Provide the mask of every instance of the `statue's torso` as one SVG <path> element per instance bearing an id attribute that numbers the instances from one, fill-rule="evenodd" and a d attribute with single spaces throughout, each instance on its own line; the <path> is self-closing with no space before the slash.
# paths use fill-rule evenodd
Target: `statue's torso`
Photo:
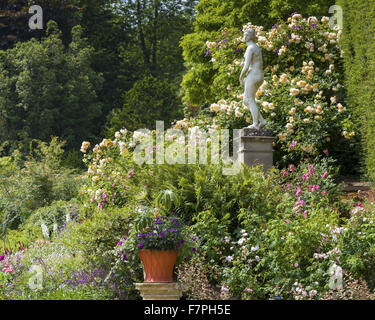
<path id="1" fill-rule="evenodd" d="M 245 54 L 245 59 L 247 59 L 251 54 L 251 58 L 248 76 L 252 74 L 253 75 L 262 75 L 263 77 L 263 62 L 261 49 L 254 43 L 250 44 L 248 47 Z"/>

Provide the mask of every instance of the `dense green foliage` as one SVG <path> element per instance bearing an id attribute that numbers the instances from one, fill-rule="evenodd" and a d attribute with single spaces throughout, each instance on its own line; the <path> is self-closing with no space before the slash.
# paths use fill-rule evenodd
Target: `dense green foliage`
<path id="1" fill-rule="evenodd" d="M 94 120 L 101 115 L 101 106 L 97 98 L 97 93 L 102 84 L 102 77 L 94 71 L 90 65 L 93 50 L 82 37 L 82 30 L 79 26 L 73 29 L 73 40 L 67 50 L 63 46 L 60 35 L 55 23 L 51 22 L 48 29 L 49 35 L 40 42 L 34 39 L 28 42 L 18 43 L 15 48 L 0 52 L 0 108 L 1 112 L 0 129 L 1 143 L 6 145 L 11 151 L 17 147 L 19 140 L 23 145 L 25 151 L 31 139 L 39 139 L 47 142 L 53 134 L 66 140 L 70 148 L 79 146 L 81 139 L 92 138 L 99 132 Z"/>
<path id="2" fill-rule="evenodd" d="M 39 141 L 32 149 L 26 161 L 22 161 L 19 152 L 15 152 L 12 157 L 8 157 L 0 158 L 0 213 L 2 237 L 4 240 L 9 229 L 16 229 L 20 224 L 24 222 L 34 213 L 34 217 L 39 217 L 42 223 L 47 223 L 52 228 L 52 224 L 56 221 L 62 220 L 58 213 L 51 215 L 48 211 L 52 209 L 42 208 L 48 206 L 55 201 L 62 200 L 67 201 L 76 196 L 78 189 L 78 182 L 73 174 L 72 170 L 64 169 L 61 165 L 61 158 L 63 151 L 63 144 L 55 138 L 48 144 Z M 54 204 L 55 209 L 59 204 Z M 43 218 L 45 212 L 47 215 Z"/>
<path id="3" fill-rule="evenodd" d="M 343 10 L 343 39 L 342 43 L 344 52 L 346 83 L 348 96 L 347 103 L 356 116 L 363 140 L 363 160 L 366 165 L 368 174 L 373 181 L 375 177 L 375 109 L 373 103 L 375 96 L 375 48 L 374 41 L 372 41 L 375 28 L 374 16 L 375 10 L 375 4 L 371 1 L 353 1 L 339 0 L 338 4 L 342 6 Z"/>
<path id="4" fill-rule="evenodd" d="M 168 82 L 167 80 L 162 81 L 157 79 L 152 76 L 146 76 L 141 80 L 137 81 L 132 88 L 124 94 L 124 104 L 122 108 L 113 110 L 109 118 L 109 133 L 115 134 L 114 132 L 123 128 L 127 128 L 131 130 L 135 130 L 143 128 L 155 128 L 155 122 L 164 120 L 166 126 L 170 126 L 171 122 L 182 116 L 182 106 L 177 96 L 175 91 Z"/>
<path id="5" fill-rule="evenodd" d="M 56 21 L 61 32 L 58 46 L 63 52 L 67 63 L 72 62 L 81 72 L 71 69 L 74 65 L 68 66 L 62 65 L 62 61 L 50 62 L 46 57 L 38 59 L 38 55 L 32 55 L 34 72 L 39 72 L 41 79 L 51 81 L 40 69 L 55 71 L 57 67 L 64 67 L 65 74 L 55 74 L 59 87 L 54 91 L 64 91 L 64 80 L 67 76 L 76 75 L 76 80 L 81 74 L 89 77 L 82 82 L 83 89 L 70 84 L 69 90 L 80 90 L 81 96 L 74 92 L 69 103 L 85 105 L 88 109 L 82 108 L 78 110 L 65 106 L 69 99 L 69 93 L 64 96 L 54 92 L 53 99 L 48 96 L 53 88 L 44 88 L 42 93 L 34 88 L 27 90 L 17 86 L 23 93 L 23 99 L 34 99 L 33 103 L 39 104 L 38 111 L 47 125 L 42 132 L 28 132 L 28 128 L 8 126 L 6 130 L 3 123 L 1 127 L 14 140 L 22 140 L 26 137 L 41 139 L 47 141 L 52 133 L 67 140 L 67 150 L 77 149 L 79 143 L 84 139 L 98 140 L 106 123 L 108 114 L 114 109 L 122 108 L 123 102 L 123 94 L 132 88 L 135 83 L 143 80 L 145 76 L 152 75 L 163 85 L 167 82 L 173 96 L 177 96 L 182 75 L 185 69 L 182 57 L 182 50 L 179 46 L 179 40 L 184 34 L 191 32 L 196 0 L 181 0 L 177 1 L 165 0 L 152 1 L 140 0 L 135 1 L 101 0 L 96 1 L 86 0 L 44 0 L 38 1 L 12 0 L 0 2 L 0 11 L 3 15 L 0 24 L 2 35 L 0 41 L 0 48 L 5 50 L 13 47 L 13 51 L 5 51 L 5 55 L 18 53 L 21 58 L 26 47 L 31 46 L 28 42 L 23 47 L 20 43 L 33 39 L 39 39 L 45 45 L 43 38 L 48 35 L 47 22 L 52 20 Z M 80 63 L 69 58 L 68 47 L 76 46 L 77 39 L 72 39 L 71 32 L 76 25 L 80 25 L 90 48 L 89 59 L 84 54 Z M 29 30 L 28 21 L 31 16 L 28 12 L 28 7 L 37 3 L 43 10 L 43 30 Z M 11 121 L 25 120 L 23 108 L 13 108 L 19 101 L 4 101 L 13 111 Z M 165 118 L 158 118 L 169 122 L 173 115 L 165 116 L 169 112 L 168 106 L 158 106 Z M 102 77 L 100 84 L 87 74 L 89 69 Z M 88 122 L 78 127 L 73 124 L 76 118 Z M 27 77 L 36 84 L 40 84 L 34 73 Z M 141 115 L 140 125 L 148 120 L 141 117 L 148 116 L 147 112 Z M 41 99 L 48 99 L 48 106 L 46 101 L 41 102 L 33 96 L 33 92 Z M 173 109 L 179 110 L 180 99 L 176 99 L 176 105 Z M 37 42 L 32 42 L 35 51 L 38 47 Z M 10 72 L 19 72 L 20 65 Z M 61 115 L 63 122 L 55 119 Z M 91 88 L 84 88 L 88 81 Z M 8 70 L 11 66 L 6 65 L 2 67 Z M 87 135 L 83 135 L 80 129 L 85 130 Z M 79 116 L 81 112 L 89 117 Z M 61 109 L 68 110 L 63 115 Z M 93 124 L 89 129 L 87 123 Z M 5 149 L 7 155 L 11 154 Z"/>

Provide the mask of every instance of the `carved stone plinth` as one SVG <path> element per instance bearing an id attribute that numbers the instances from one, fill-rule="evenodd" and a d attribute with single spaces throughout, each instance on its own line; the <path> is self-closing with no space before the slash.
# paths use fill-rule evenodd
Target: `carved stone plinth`
<path id="1" fill-rule="evenodd" d="M 182 295 L 182 291 L 177 281 L 172 283 L 135 283 L 136 289 L 140 291 L 143 300 L 179 300 Z"/>
<path id="2" fill-rule="evenodd" d="M 241 130 L 241 135 L 239 143 L 239 153 L 238 157 L 239 161 L 245 164 L 250 167 L 262 164 L 265 172 L 273 166 L 273 142 L 276 140 L 271 130 L 261 130 L 246 128 Z"/>

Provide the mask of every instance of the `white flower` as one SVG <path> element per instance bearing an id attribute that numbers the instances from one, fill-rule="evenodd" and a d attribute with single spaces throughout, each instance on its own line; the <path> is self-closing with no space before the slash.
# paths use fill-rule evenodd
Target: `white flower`
<path id="1" fill-rule="evenodd" d="M 229 292 L 229 288 L 226 286 L 222 286 L 221 289 L 222 292 Z"/>
<path id="2" fill-rule="evenodd" d="M 245 238 L 241 238 L 240 240 L 239 238 L 238 244 L 241 245 L 247 240 Z"/>
<path id="3" fill-rule="evenodd" d="M 231 262 L 233 259 L 233 257 L 231 256 L 227 256 L 225 259 L 226 261 Z"/>
<path id="4" fill-rule="evenodd" d="M 241 110 L 237 107 L 235 111 L 235 115 L 238 119 L 239 118 L 243 117 L 243 113 L 239 111 Z"/>
<path id="5" fill-rule="evenodd" d="M 86 141 L 85 140 L 82 144 L 80 151 L 83 153 L 86 153 L 87 150 L 90 146 L 90 142 Z"/>
<path id="6" fill-rule="evenodd" d="M 293 124 L 289 123 L 285 126 L 288 130 L 289 130 L 293 128 Z"/>
<path id="7" fill-rule="evenodd" d="M 139 140 L 137 139 L 142 138 L 146 135 L 144 133 L 139 131 L 135 131 L 133 134 L 133 139 L 135 140 Z"/>
<path id="8" fill-rule="evenodd" d="M 251 251 L 255 251 L 259 250 L 259 245 L 254 246 L 256 247 L 251 247 Z"/>
<path id="9" fill-rule="evenodd" d="M 293 96 L 297 96 L 300 92 L 300 90 L 295 88 L 291 88 L 290 91 L 290 95 Z"/>
<path id="10" fill-rule="evenodd" d="M 42 233 L 44 237 L 44 238 L 49 239 L 49 231 L 47 226 L 43 223 L 44 224 L 41 224 Z"/>

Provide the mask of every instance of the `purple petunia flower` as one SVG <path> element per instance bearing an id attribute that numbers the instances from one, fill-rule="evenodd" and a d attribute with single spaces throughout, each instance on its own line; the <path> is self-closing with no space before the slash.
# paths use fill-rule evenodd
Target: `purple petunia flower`
<path id="1" fill-rule="evenodd" d="M 138 242 L 138 247 L 141 248 L 143 247 L 143 243 L 141 241 L 139 244 Z"/>
<path id="2" fill-rule="evenodd" d="M 121 246 L 123 243 L 122 241 L 119 241 L 117 245 Z"/>
<path id="3" fill-rule="evenodd" d="M 5 256 L 0 256 L 0 261 L 3 261 L 5 258 Z"/>
<path id="4" fill-rule="evenodd" d="M 205 57 L 206 57 L 210 56 L 210 52 L 211 54 L 210 50 L 207 50 L 205 53 Z"/>
<path id="5" fill-rule="evenodd" d="M 164 231 L 160 233 L 160 237 L 164 237 L 165 233 L 165 231 Z"/>
<path id="6" fill-rule="evenodd" d="M 293 26 L 293 29 L 301 29 L 301 26 L 300 25 L 297 25 Z"/>
<path id="7" fill-rule="evenodd" d="M 312 28 L 316 28 L 317 26 L 318 25 L 314 23 L 313 25 L 312 23 Z"/>
<path id="8" fill-rule="evenodd" d="M 272 29 L 276 29 L 278 25 L 276 24 L 272 26 Z"/>

